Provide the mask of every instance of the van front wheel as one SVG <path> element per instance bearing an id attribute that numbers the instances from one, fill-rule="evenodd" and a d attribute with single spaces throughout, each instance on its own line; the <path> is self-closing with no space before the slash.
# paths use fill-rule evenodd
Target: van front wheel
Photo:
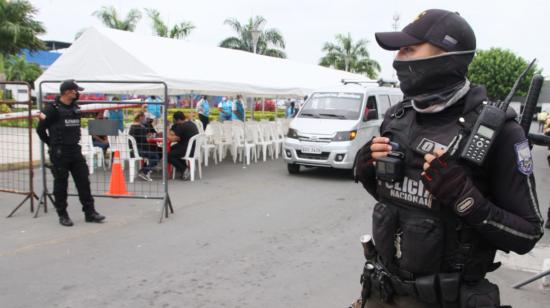
<path id="1" fill-rule="evenodd" d="M 287 167 L 289 174 L 298 174 L 300 170 L 300 165 L 291 163 L 289 163 L 288 162 Z"/>

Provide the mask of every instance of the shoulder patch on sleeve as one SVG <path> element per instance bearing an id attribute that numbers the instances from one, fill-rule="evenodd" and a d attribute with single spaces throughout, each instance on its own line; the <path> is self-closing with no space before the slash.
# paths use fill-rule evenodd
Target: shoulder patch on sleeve
<path id="1" fill-rule="evenodd" d="M 532 174 L 533 170 L 533 162 L 531 153 L 528 141 L 525 140 L 514 145 L 516 154 L 516 159 L 518 170 L 522 173 L 526 175 Z"/>

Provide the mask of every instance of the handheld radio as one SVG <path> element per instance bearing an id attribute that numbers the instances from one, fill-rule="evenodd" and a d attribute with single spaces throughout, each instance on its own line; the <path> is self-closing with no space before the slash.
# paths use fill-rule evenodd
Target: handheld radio
<path id="1" fill-rule="evenodd" d="M 482 165 L 486 157 L 489 150 L 504 124 L 506 119 L 506 111 L 511 100 L 521 82 L 536 60 L 535 58 L 520 75 L 514 84 L 510 92 L 503 102 L 499 106 L 495 105 L 491 105 L 484 102 L 485 105 L 474 126 L 467 142 L 460 155 L 461 158 L 472 162 L 478 165 Z"/>

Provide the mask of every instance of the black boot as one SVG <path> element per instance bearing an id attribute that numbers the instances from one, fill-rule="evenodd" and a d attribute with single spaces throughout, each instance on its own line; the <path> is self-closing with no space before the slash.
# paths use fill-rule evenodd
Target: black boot
<path id="1" fill-rule="evenodd" d="M 101 223 L 106 217 L 94 211 L 85 214 L 85 221 L 88 222 Z"/>
<path id="2" fill-rule="evenodd" d="M 69 227 L 73 226 L 74 224 L 73 222 L 68 215 L 62 215 L 64 216 L 59 216 L 59 223 L 64 226 Z"/>
<path id="3" fill-rule="evenodd" d="M 546 229 L 550 229 L 550 220 L 549 218 L 546 222 L 545 227 Z"/>

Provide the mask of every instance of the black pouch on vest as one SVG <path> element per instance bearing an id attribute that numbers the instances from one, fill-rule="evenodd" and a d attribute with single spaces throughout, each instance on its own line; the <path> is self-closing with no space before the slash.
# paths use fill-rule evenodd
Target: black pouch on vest
<path id="1" fill-rule="evenodd" d="M 402 229 L 401 249 L 402 255 L 399 261 L 399 267 L 404 270 L 419 275 L 427 275 L 439 271 L 444 249 L 444 232 L 439 219 L 432 217 L 409 217 L 400 218 L 401 231 Z"/>
<path id="2" fill-rule="evenodd" d="M 436 275 L 431 275 L 427 276 L 418 277 L 415 281 L 415 286 L 418 294 L 418 298 L 422 301 L 428 303 L 436 303 L 437 301 L 436 284 L 435 286 L 436 280 Z"/>
<path id="3" fill-rule="evenodd" d="M 380 202 L 375 205 L 373 213 L 373 236 L 377 252 L 386 267 L 394 261 L 395 252 L 394 239 L 396 232 L 398 219 L 396 210 L 390 206 Z"/>
<path id="4" fill-rule="evenodd" d="M 453 308 L 458 307 L 458 302 L 460 283 L 460 273 L 440 273 L 439 277 L 441 300 L 444 308 Z"/>
<path id="5" fill-rule="evenodd" d="M 498 286 L 490 282 L 486 279 L 483 279 L 478 282 L 474 284 L 469 284 L 465 283 L 461 285 L 460 292 L 460 308 L 491 308 L 500 307 L 500 298 Z"/>

